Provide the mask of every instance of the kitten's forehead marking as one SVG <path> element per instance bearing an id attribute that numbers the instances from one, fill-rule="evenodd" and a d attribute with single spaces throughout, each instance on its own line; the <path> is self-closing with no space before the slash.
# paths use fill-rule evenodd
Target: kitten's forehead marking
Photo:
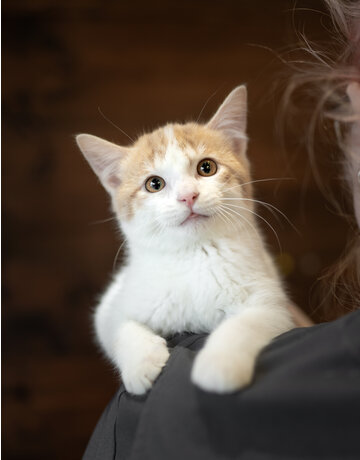
<path id="1" fill-rule="evenodd" d="M 173 125 L 167 125 L 163 130 L 166 141 L 165 155 L 155 155 L 155 168 L 170 168 L 179 170 L 185 172 L 189 167 L 191 158 L 194 157 L 195 151 L 191 146 L 186 144 L 179 134 L 179 132 L 175 132 Z"/>
<path id="2" fill-rule="evenodd" d="M 176 140 L 174 131 L 173 126 L 169 125 L 166 125 L 163 130 L 164 130 L 164 133 L 167 139 L 168 145 L 172 144 L 177 141 Z"/>

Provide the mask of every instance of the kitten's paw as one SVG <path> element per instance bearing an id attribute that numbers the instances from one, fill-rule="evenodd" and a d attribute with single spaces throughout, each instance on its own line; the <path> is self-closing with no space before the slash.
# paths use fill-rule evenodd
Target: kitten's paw
<path id="1" fill-rule="evenodd" d="M 249 384 L 253 376 L 254 366 L 254 359 L 246 353 L 236 353 L 236 357 L 233 350 L 221 350 L 208 347 L 205 346 L 198 354 L 195 359 L 191 374 L 191 378 L 194 384 L 206 391 L 221 393 L 229 393 L 240 389 Z"/>
<path id="2" fill-rule="evenodd" d="M 146 393 L 151 387 L 165 365 L 170 355 L 164 339 L 158 336 L 155 336 L 148 340 L 146 344 L 142 344 L 141 349 L 138 349 L 139 353 L 133 356 L 129 356 L 129 359 L 122 372 L 122 379 L 126 389 L 129 392 L 136 395 L 140 395 Z"/>

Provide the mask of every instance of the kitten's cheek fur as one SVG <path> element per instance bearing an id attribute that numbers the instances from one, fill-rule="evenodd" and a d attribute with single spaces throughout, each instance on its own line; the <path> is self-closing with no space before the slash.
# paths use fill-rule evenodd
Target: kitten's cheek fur
<path id="1" fill-rule="evenodd" d="M 130 353 L 123 364 L 121 374 L 123 382 L 127 391 L 135 395 L 141 395 L 145 393 L 151 388 L 153 383 L 159 375 L 162 369 L 165 365 L 169 357 L 169 352 L 166 345 L 166 342 L 163 338 L 156 336 L 146 343 L 142 343 L 136 351 L 136 353 Z"/>

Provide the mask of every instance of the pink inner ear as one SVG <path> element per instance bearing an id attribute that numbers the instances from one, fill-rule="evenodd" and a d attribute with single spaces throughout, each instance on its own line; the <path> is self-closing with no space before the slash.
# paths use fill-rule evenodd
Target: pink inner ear
<path id="1" fill-rule="evenodd" d="M 121 182 L 119 178 L 117 176 L 113 175 L 110 175 L 107 180 L 108 184 L 112 187 L 117 187 L 119 186 Z"/>
<path id="2" fill-rule="evenodd" d="M 241 86 L 234 89 L 228 96 L 212 118 L 208 123 L 208 128 L 221 131 L 230 139 L 236 139 L 234 140 L 242 139 L 246 142 L 246 130 L 247 108 L 247 95 L 245 86 Z"/>
<path id="3" fill-rule="evenodd" d="M 89 134 L 80 134 L 76 136 L 76 140 L 80 149 L 89 163 L 91 167 L 98 176 L 106 190 L 111 194 L 117 186 L 119 186 L 121 182 L 119 176 L 119 161 L 130 152 L 130 148 L 122 147 L 100 138 Z"/>
<path id="4" fill-rule="evenodd" d="M 246 146 L 246 140 L 245 136 L 242 140 L 242 138 L 233 138 L 231 139 L 233 150 L 236 152 L 243 152 Z"/>

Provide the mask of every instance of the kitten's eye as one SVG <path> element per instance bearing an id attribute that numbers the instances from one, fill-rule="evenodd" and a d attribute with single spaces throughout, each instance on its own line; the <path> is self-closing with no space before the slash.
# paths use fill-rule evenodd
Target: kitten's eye
<path id="1" fill-rule="evenodd" d="M 147 191 L 153 193 L 158 192 L 164 188 L 165 186 L 165 180 L 158 176 L 153 176 L 149 178 L 148 178 L 145 183 L 145 187 Z"/>
<path id="2" fill-rule="evenodd" d="M 199 175 L 204 176 L 210 176 L 214 175 L 217 171 L 217 165 L 214 160 L 208 159 L 204 159 L 199 162 L 199 163 L 197 167 L 197 171 Z"/>

